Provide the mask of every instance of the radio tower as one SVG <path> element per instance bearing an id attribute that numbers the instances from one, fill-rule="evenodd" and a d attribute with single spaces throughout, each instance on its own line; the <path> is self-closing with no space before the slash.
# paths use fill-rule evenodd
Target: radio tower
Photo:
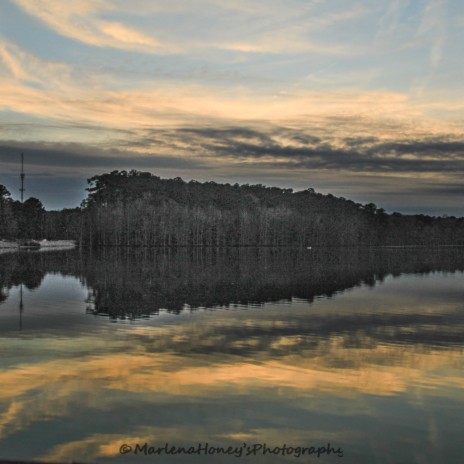
<path id="1" fill-rule="evenodd" d="M 24 172 L 24 155 L 25 154 L 21 153 L 21 172 L 20 176 L 21 180 L 21 186 L 20 190 L 21 194 L 21 203 L 23 203 L 24 191 L 25 191 L 24 186 L 25 173 Z"/>

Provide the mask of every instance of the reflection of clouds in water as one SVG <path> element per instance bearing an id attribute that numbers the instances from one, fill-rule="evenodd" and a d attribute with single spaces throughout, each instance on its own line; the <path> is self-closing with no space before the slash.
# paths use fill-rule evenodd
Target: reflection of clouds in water
<path id="1" fill-rule="evenodd" d="M 318 398 L 322 396 L 355 399 L 364 395 L 391 396 L 412 390 L 421 395 L 433 395 L 443 387 L 462 389 L 464 381 L 461 375 L 462 355 L 461 350 L 440 350 L 422 347 L 376 345 L 371 348 L 346 348 L 347 337 L 334 337 L 321 343 L 316 349 L 302 352 L 295 348 L 294 339 L 279 338 L 277 344 L 286 348 L 286 353 L 274 357 L 275 353 L 254 353 L 253 359 L 215 356 L 214 346 L 210 346 L 212 354 L 178 356 L 165 351 L 149 353 L 139 337 L 128 337 L 124 343 L 102 346 L 100 333 L 95 336 L 96 345 L 107 353 L 68 358 L 15 366 L 0 373 L 0 400 L 7 408 L 2 420 L 2 434 L 4 438 L 16 432 L 24 430 L 43 418 L 73 417 L 85 410 L 106 414 L 119 409 L 122 404 L 130 404 L 136 409 L 141 406 L 154 414 L 166 404 L 200 402 L 215 408 L 218 401 L 228 403 L 247 398 L 252 401 L 256 394 L 260 401 L 284 402 L 288 399 Z M 190 327 L 170 327 L 165 331 L 153 328 L 152 338 L 144 340 L 156 346 L 156 340 L 170 338 L 173 331 L 188 334 Z M 92 338 L 75 339 L 67 343 L 71 348 L 74 343 L 92 345 Z M 59 347 L 67 352 L 66 342 Z M 445 397 L 452 393 L 440 392 Z"/>
<path id="2" fill-rule="evenodd" d="M 422 398 L 422 410 L 436 398 L 451 403 L 462 400 L 462 341 L 457 340 L 463 323 L 461 308 L 461 273 L 388 277 L 374 287 L 363 285 L 329 299 L 316 299 L 311 305 L 303 298 L 290 303 L 266 303 L 258 308 L 183 312 L 141 321 L 110 324 L 108 318 L 85 314 L 83 286 L 79 286 L 79 307 L 55 314 L 63 320 L 59 332 L 54 325 L 24 332 L 22 337 L 5 336 L 0 342 L 0 353 L 7 353 L 0 371 L 1 438 L 8 448 L 17 436 L 28 436 L 38 427 L 53 431 L 60 422 L 66 429 L 60 439 L 47 441 L 39 455 L 51 460 L 92 459 L 115 455 L 116 446 L 133 436 L 133 440 L 150 441 L 154 435 L 177 442 L 184 436 L 214 439 L 216 444 L 242 436 L 280 443 L 283 438 L 315 436 L 316 429 L 336 439 L 338 428 L 347 418 L 360 417 L 365 421 L 377 419 L 381 412 L 376 401 L 390 401 L 403 407 Z M 259 275 L 265 287 L 271 282 L 281 285 L 277 290 L 287 295 L 328 290 L 319 284 L 332 275 L 331 290 L 383 278 L 389 272 L 395 273 L 434 270 L 434 264 L 413 253 L 411 261 L 398 254 L 373 254 L 373 268 L 359 255 L 346 264 L 348 255 L 330 257 L 314 254 L 309 261 L 298 261 L 295 256 L 263 255 L 252 263 L 216 256 L 212 268 L 208 257 L 180 258 L 143 259 L 89 260 L 85 265 L 71 253 L 63 260 L 30 256 L 27 265 L 37 264 L 44 273 L 53 270 L 78 275 L 81 281 L 107 291 L 117 288 L 123 264 L 127 274 L 139 277 L 138 285 L 142 291 L 150 274 L 159 287 L 172 292 L 189 281 L 189 297 L 198 289 L 215 292 L 205 284 L 211 277 L 239 283 L 237 276 L 252 281 Z M 63 276 L 48 274 L 36 295 L 50 284 L 63 281 Z M 70 315 L 77 309 L 89 325 L 75 325 Z M 446 260 L 435 268 L 453 270 L 455 263 Z M 232 296 L 253 288 L 242 283 Z M 282 280 L 277 279 L 282 269 L 289 270 Z M 113 263 L 113 273 L 100 273 Z M 76 288 L 74 278 L 67 278 L 70 288 Z M 58 293 L 56 301 L 47 303 L 62 306 Z M 193 263 L 193 268 L 184 270 L 185 263 Z M 266 264 L 266 275 L 262 278 L 262 264 Z"/>

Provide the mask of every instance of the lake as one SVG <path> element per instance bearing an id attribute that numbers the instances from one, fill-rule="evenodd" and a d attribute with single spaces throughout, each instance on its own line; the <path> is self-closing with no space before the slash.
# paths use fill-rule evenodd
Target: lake
<path id="1" fill-rule="evenodd" d="M 464 249 L 331 249 L 316 250 L 264 249 L 61 251 L 11 253 L 0 255 L 0 459 L 33 459 L 58 462 L 75 461 L 86 463 L 204 463 L 266 463 L 307 462 L 357 464 L 459 463 L 463 457 L 464 359 Z"/>

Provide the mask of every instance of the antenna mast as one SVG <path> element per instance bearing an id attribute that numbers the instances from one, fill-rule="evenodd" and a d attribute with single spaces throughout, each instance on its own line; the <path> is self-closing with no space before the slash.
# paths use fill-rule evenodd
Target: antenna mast
<path id="1" fill-rule="evenodd" d="M 21 153 L 21 172 L 20 176 L 21 180 L 21 186 L 20 190 L 21 194 L 21 203 L 23 203 L 24 191 L 25 191 L 24 186 L 25 173 L 24 172 L 24 155 L 25 154 Z"/>

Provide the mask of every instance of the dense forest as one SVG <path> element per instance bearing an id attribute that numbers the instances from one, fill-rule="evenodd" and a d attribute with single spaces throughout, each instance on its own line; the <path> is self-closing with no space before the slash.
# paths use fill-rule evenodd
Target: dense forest
<path id="1" fill-rule="evenodd" d="M 184 181 L 180 178 L 163 179 L 150 173 L 134 171 L 115 171 L 90 178 L 87 197 L 78 208 L 46 212 L 39 199 L 30 198 L 23 203 L 13 201 L 5 187 L 0 186 L 0 238 L 9 239 L 25 238 L 74 239 L 82 246 L 91 247 L 125 246 L 162 247 L 287 246 L 309 246 L 464 245 L 464 218 L 417 215 L 388 214 L 373 203 L 363 205 L 347 199 L 318 193 L 311 188 L 301 191 L 259 185 L 220 184 L 213 182 Z"/>

